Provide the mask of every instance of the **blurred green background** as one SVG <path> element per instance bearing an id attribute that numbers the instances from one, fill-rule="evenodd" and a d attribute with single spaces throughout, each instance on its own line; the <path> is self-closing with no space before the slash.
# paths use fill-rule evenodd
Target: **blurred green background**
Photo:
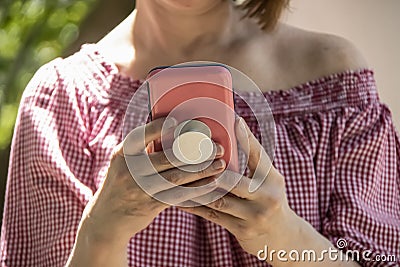
<path id="1" fill-rule="evenodd" d="M 59 56 L 67 56 L 77 51 L 83 43 L 96 42 L 127 16 L 134 9 L 134 0 L 126 0 L 110 1 L 104 0 L 1 0 L 0 5 L 0 194 L 1 220 L 10 148 L 14 125 L 17 114 L 20 99 L 24 89 L 36 70 L 42 65 Z"/>

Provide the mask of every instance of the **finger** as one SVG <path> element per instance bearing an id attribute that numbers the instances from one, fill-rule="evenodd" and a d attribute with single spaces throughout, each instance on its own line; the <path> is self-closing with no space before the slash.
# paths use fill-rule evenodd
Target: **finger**
<path id="1" fill-rule="evenodd" d="M 246 221 L 242 219 L 216 210 L 205 206 L 200 206 L 196 207 L 179 207 L 180 209 L 192 214 L 197 215 L 217 224 L 222 226 L 232 233 L 236 233 L 240 232 L 240 227 L 241 229 L 244 224 L 245 226 Z"/>
<path id="2" fill-rule="evenodd" d="M 145 125 L 143 125 L 134 129 L 128 134 L 124 140 L 123 145 L 123 151 L 125 155 L 135 155 L 143 152 L 148 144 L 157 139 L 160 138 L 162 133 L 176 127 L 177 121 L 171 117 L 166 118 L 162 118 L 156 119 L 152 121 Z"/>
<path id="3" fill-rule="evenodd" d="M 261 145 L 248 127 L 246 123 L 243 118 L 239 117 L 236 121 L 235 129 L 238 142 L 240 146 L 248 157 L 248 165 L 251 172 L 254 172 L 260 159 L 260 155 L 262 150 L 263 150 Z"/>
<path id="4" fill-rule="evenodd" d="M 209 177 L 216 175 L 224 170 L 226 165 L 223 160 L 217 160 L 213 162 L 208 161 L 200 164 L 194 165 L 185 165 L 186 169 L 182 170 L 178 168 L 176 168 L 159 173 L 148 176 L 138 178 L 141 186 L 146 189 L 146 192 L 153 194 L 172 188 L 178 185 L 186 185 L 201 179 Z"/>
<path id="5" fill-rule="evenodd" d="M 249 187 L 251 179 L 238 173 L 229 170 L 225 170 L 222 174 L 218 174 L 216 178 L 215 178 L 218 185 L 218 189 L 206 195 L 204 195 L 192 200 L 203 205 L 206 205 L 218 199 L 223 195 L 230 193 L 240 198 L 244 199 L 253 200 L 257 197 L 256 193 L 249 191 Z"/>
<path id="6" fill-rule="evenodd" d="M 172 149 L 168 149 L 168 150 L 157 152 L 156 152 L 149 154 L 149 157 L 152 164 L 154 168 L 157 172 L 160 172 L 177 167 L 182 167 L 184 168 L 182 169 L 186 169 L 190 172 L 191 168 L 183 167 L 183 166 L 187 164 L 182 162 L 178 159 L 176 157 L 174 154 Z M 222 157 L 224 152 L 223 146 L 219 144 L 216 144 L 215 148 L 215 157 L 213 152 L 213 155 L 207 160 L 212 160 L 217 159 Z M 198 169 L 194 167 L 194 171 L 198 171 Z M 191 165 L 186 165 L 189 166 Z"/>
<path id="7" fill-rule="evenodd" d="M 164 151 L 154 152 L 150 154 L 125 155 L 125 159 L 132 173 L 136 176 L 147 176 L 155 174 L 166 170 L 175 168 L 176 167 L 180 167 L 186 165 L 176 158 L 171 149 L 168 149 Z"/>
<path id="8" fill-rule="evenodd" d="M 192 168 L 177 159 L 171 148 L 164 151 L 154 152 L 150 154 L 129 155 L 125 155 L 125 159 L 132 173 L 133 173 L 137 176 L 147 176 L 155 174 L 178 167 L 189 172 L 193 170 L 195 172 L 199 171 L 197 165 L 193 165 L 194 167 Z M 217 143 L 216 148 L 216 154 L 215 158 L 217 159 L 223 157 L 223 147 Z M 211 161 L 214 159 L 210 159 Z M 207 164 L 207 162 L 204 163 Z"/>
<path id="9" fill-rule="evenodd" d="M 208 207 L 217 211 L 232 215 L 232 216 L 246 220 L 252 218 L 253 214 L 253 208 L 252 201 L 227 194 L 227 195 L 224 196 L 206 205 Z"/>
<path id="10" fill-rule="evenodd" d="M 156 194 L 154 194 L 154 198 L 159 200 L 170 205 L 175 205 L 189 200 L 211 192 L 217 188 L 217 185 L 214 178 L 206 178 L 193 182 L 184 187 L 182 186 L 177 186 L 173 188 L 162 191 Z"/>
<path id="11" fill-rule="evenodd" d="M 231 193 L 241 198 L 252 200 L 256 199 L 256 193 L 252 192 L 249 191 L 249 187 L 250 185 L 251 179 L 245 176 L 235 172 L 229 170 L 225 170 L 223 174 L 221 176 L 223 177 L 218 178 L 217 182 L 219 188 Z"/>
<path id="12" fill-rule="evenodd" d="M 245 122 L 243 118 L 238 118 L 236 126 L 237 138 L 240 145 L 245 152 L 248 156 L 248 165 L 250 172 L 249 176 L 253 178 L 249 186 L 249 191 L 252 192 L 256 191 L 263 183 L 267 177 L 270 169 L 272 167 L 272 163 L 269 157 L 262 146 L 258 141 L 249 128 Z"/>

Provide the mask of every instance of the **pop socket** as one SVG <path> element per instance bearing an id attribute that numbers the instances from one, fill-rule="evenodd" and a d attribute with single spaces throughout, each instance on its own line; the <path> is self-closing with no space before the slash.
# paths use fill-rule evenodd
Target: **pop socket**
<path id="1" fill-rule="evenodd" d="M 211 138 L 211 131 L 209 127 L 204 123 L 198 120 L 186 120 L 182 122 L 175 128 L 174 134 L 174 138 L 176 138 L 180 135 L 187 132 L 198 132 L 202 133 L 210 138 Z"/>
<path id="2" fill-rule="evenodd" d="M 183 122 L 176 127 L 174 134 L 175 140 L 174 140 L 172 148 L 174 154 L 177 159 L 186 164 L 198 164 L 210 159 L 212 157 L 214 150 L 214 145 L 211 139 L 211 131 L 205 123 L 195 120 L 189 120 Z"/>

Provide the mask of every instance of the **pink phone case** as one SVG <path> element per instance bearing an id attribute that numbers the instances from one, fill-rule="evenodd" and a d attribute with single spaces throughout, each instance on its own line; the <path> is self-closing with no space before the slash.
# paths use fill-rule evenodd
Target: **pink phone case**
<path id="1" fill-rule="evenodd" d="M 166 116 L 169 114 L 179 121 L 177 123 L 192 119 L 196 119 L 205 123 L 211 130 L 213 141 L 222 145 L 225 149 L 225 153 L 223 158 L 227 164 L 227 168 L 233 171 L 238 171 L 238 162 L 237 145 L 234 127 L 235 121 L 235 117 L 232 84 L 232 79 L 230 71 L 222 65 L 201 65 L 164 68 L 160 68 L 154 69 L 149 73 L 147 83 L 149 95 L 149 107 L 152 119 Z M 162 142 L 165 149 L 171 147 L 173 141 L 171 137 L 164 137 Z M 154 142 L 154 151 L 162 151 L 161 140 Z"/>

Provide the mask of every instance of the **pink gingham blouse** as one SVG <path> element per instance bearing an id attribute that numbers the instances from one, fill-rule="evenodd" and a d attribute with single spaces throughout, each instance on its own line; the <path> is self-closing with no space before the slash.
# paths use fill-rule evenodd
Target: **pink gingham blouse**
<path id="1" fill-rule="evenodd" d="M 117 68 L 101 54 L 95 45 L 84 45 L 79 53 L 64 59 L 56 59 L 41 68 L 26 88 L 21 103 L 13 140 L 1 237 L 1 266 L 64 266 L 72 248 L 83 209 L 105 176 L 113 148 L 122 140 L 122 124 L 127 104 L 141 82 L 119 74 Z M 264 93 L 271 106 L 276 125 L 276 145 L 274 165 L 285 177 L 289 203 L 292 209 L 335 244 L 340 237 L 346 240 L 348 249 L 372 252 L 370 261 L 360 260 L 362 266 L 399 266 L 400 252 L 400 142 L 387 107 L 379 101 L 372 70 L 364 69 L 334 74 L 282 91 Z M 210 267 L 253 266 L 268 265 L 243 251 L 233 235 L 220 226 L 172 207 L 161 213 L 146 229 L 132 237 L 128 247 L 129 266 L 144 267 L 201 266 Z M 238 115 L 243 116 L 257 137 L 264 126 L 262 122 L 257 126 L 249 110 L 241 101 L 236 100 Z M 147 104 L 145 100 L 134 120 L 137 125 L 143 124 L 147 115 Z M 376 255 L 397 255 L 397 262 L 374 261 Z M 256 105 L 260 101 L 249 92 L 247 101 Z"/>

